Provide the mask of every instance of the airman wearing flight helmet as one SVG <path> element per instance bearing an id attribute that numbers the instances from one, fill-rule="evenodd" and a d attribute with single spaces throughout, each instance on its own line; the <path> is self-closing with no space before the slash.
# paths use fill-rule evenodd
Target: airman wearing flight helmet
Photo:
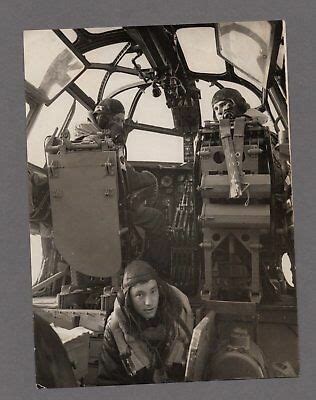
<path id="1" fill-rule="evenodd" d="M 238 90 L 231 88 L 222 88 L 214 94 L 212 100 L 213 118 L 215 121 L 219 121 L 223 119 L 234 119 L 238 117 L 245 116 L 247 120 L 250 120 L 254 123 L 264 124 L 267 123 L 268 119 L 266 115 L 256 109 L 250 107 L 250 106 L 245 99 Z"/>
<path id="2" fill-rule="evenodd" d="M 250 108 L 249 104 L 246 101 L 242 96 L 236 89 L 228 88 L 222 88 L 215 93 L 212 99 L 213 116 L 214 120 L 219 121 L 225 118 L 233 119 L 242 115 Z"/>
<path id="3" fill-rule="evenodd" d="M 118 294 L 114 306 L 114 310 L 108 320 L 105 330 L 103 343 L 99 361 L 98 385 L 108 385 L 150 383 L 158 383 L 183 381 L 189 345 L 191 338 L 193 324 L 192 311 L 187 297 L 177 288 L 168 284 L 159 277 L 155 269 L 146 262 L 141 260 L 134 260 L 125 268 L 121 289 Z"/>

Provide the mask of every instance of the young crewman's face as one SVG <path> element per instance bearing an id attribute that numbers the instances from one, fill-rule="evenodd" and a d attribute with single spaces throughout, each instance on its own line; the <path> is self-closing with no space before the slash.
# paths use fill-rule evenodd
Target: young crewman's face
<path id="1" fill-rule="evenodd" d="M 218 102 L 213 105 L 213 109 L 215 113 L 215 115 L 218 121 L 222 120 L 223 119 L 233 119 L 237 117 L 238 115 L 238 109 L 234 102 L 232 100 L 228 99 L 227 100 L 223 100 Z"/>
<path id="2" fill-rule="evenodd" d="M 155 317 L 158 308 L 159 298 L 159 291 L 157 281 L 152 279 L 147 282 L 143 283 L 139 283 L 134 286 L 130 289 L 130 295 L 133 306 L 136 312 L 141 316 L 146 319 L 151 319 Z"/>

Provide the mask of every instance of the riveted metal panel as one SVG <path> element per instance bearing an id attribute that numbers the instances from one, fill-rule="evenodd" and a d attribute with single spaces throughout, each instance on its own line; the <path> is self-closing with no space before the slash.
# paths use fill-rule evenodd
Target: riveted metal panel
<path id="1" fill-rule="evenodd" d="M 119 232 L 118 192 L 116 155 L 115 151 L 91 151 L 84 150 L 57 154 L 48 154 L 48 167 L 54 239 L 57 249 L 70 266 L 81 273 L 98 277 L 112 276 L 121 268 L 121 246 Z"/>
<path id="2" fill-rule="evenodd" d="M 245 175 L 243 178 L 243 184 L 248 187 L 243 193 L 241 198 L 247 199 L 248 196 L 251 199 L 270 199 L 271 195 L 271 180 L 270 175 L 264 174 L 254 174 L 252 175 Z M 227 199 L 229 196 L 229 179 L 227 175 L 203 175 L 201 179 L 200 191 L 203 198 L 220 199 Z"/>
<path id="3" fill-rule="evenodd" d="M 247 207 L 241 204 L 210 204 L 204 203 L 202 210 L 201 217 L 202 226 L 214 228 L 243 228 L 248 229 L 252 228 L 257 229 L 269 229 L 270 223 L 270 205 L 266 204 L 258 204 L 250 205 Z"/>
<path id="4" fill-rule="evenodd" d="M 203 174 L 215 174 L 222 173 L 227 170 L 227 166 L 224 152 L 222 146 L 206 146 L 204 145 L 200 151 L 201 161 L 201 170 Z M 243 159 L 242 167 L 244 171 L 250 171 L 253 173 L 258 173 L 258 168 L 259 154 L 256 154 L 256 151 L 259 151 L 259 147 L 257 143 L 252 145 L 244 145 Z M 251 153 L 254 152 L 254 154 Z"/>

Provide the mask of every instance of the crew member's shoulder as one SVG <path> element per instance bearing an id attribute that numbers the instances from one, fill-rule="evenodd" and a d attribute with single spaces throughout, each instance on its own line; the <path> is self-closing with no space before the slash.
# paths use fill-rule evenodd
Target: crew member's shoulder
<path id="1" fill-rule="evenodd" d="M 91 122 L 83 122 L 85 123 L 81 123 L 75 126 L 75 137 L 82 136 L 86 136 L 90 135 L 95 134 L 99 131 L 98 130 Z"/>
<path id="2" fill-rule="evenodd" d="M 262 125 L 266 124 L 268 121 L 268 116 L 254 108 L 250 108 L 243 114 L 247 117 L 251 118 L 252 122 Z"/>
<path id="3" fill-rule="evenodd" d="M 185 307 L 186 308 L 190 307 L 190 304 L 188 298 L 181 290 L 174 286 L 170 284 L 168 284 L 169 288 L 172 290 L 175 295 L 181 302 Z"/>

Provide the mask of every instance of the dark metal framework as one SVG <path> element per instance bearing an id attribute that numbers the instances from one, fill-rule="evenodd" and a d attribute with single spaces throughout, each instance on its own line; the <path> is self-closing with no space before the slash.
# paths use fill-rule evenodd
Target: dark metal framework
<path id="1" fill-rule="evenodd" d="M 277 111 L 279 120 L 287 129 L 287 105 L 285 96 L 284 73 L 276 65 L 277 54 L 282 38 L 282 21 L 273 21 L 274 39 L 274 46 L 272 50 L 272 60 L 266 89 L 261 90 L 249 80 L 240 77 L 233 66 L 225 60 L 226 71 L 222 73 L 200 73 L 191 71 L 188 66 L 181 47 L 176 38 L 177 29 L 196 27 L 209 27 L 215 29 L 217 24 L 164 25 L 158 26 L 124 27 L 101 33 L 92 33 L 85 29 L 73 29 L 77 36 L 76 40 L 72 43 L 61 30 L 53 30 L 56 34 L 77 56 L 84 64 L 86 69 L 93 69 L 104 70 L 105 74 L 100 86 L 97 98 L 92 100 L 75 82 L 71 82 L 66 88 L 67 92 L 84 106 L 88 110 L 92 110 L 97 102 L 101 101 L 106 86 L 112 74 L 116 72 L 135 76 L 140 79 L 139 83 L 126 87 L 120 88 L 111 95 L 114 96 L 137 85 L 140 89 L 135 96 L 128 114 L 129 121 L 131 119 L 143 92 L 151 86 L 158 96 L 162 89 L 165 93 L 167 105 L 171 110 L 174 118 L 175 130 L 170 130 L 170 134 L 182 135 L 191 131 L 196 131 L 201 125 L 199 101 L 200 95 L 196 82 L 200 79 L 218 86 L 223 85 L 218 81 L 237 83 L 252 91 L 262 102 L 259 110 L 268 112 L 275 123 L 275 118 L 272 114 L 267 98 L 269 98 Z M 90 63 L 85 56 L 89 51 L 119 43 L 127 43 L 111 63 Z M 122 66 L 118 64 L 126 54 L 136 54 L 132 61 L 134 68 Z M 143 69 L 135 62 L 140 55 L 144 55 L 152 67 Z M 43 99 L 37 98 L 32 104 L 33 115 L 36 103 L 41 106 Z M 190 114 L 190 121 L 183 122 L 183 113 Z M 132 123 L 134 128 L 139 128 L 136 123 Z M 35 118 L 30 114 L 28 120 Z M 146 126 L 146 130 L 151 130 L 150 126 Z M 152 130 L 157 133 L 157 126 Z M 169 133 L 165 131 L 160 133 Z"/>

